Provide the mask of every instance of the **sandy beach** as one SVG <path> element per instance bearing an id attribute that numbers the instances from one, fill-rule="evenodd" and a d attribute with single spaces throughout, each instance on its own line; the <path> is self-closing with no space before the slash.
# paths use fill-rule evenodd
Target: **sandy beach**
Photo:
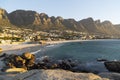
<path id="1" fill-rule="evenodd" d="M 78 42 L 87 41 L 91 41 L 89 40 L 65 40 L 61 41 L 48 41 L 45 43 L 50 44 L 57 44 L 70 42 Z"/>
<path id="2" fill-rule="evenodd" d="M 57 41 L 47 41 L 46 44 L 56 44 L 63 43 L 74 42 L 78 42 L 91 41 L 102 41 L 107 40 L 107 41 L 111 40 L 110 41 L 115 39 L 94 39 L 88 40 L 90 39 L 86 40 L 76 39 L 78 40 L 69 40 Z"/>
<path id="3" fill-rule="evenodd" d="M 38 50 L 42 49 L 42 47 L 50 46 L 56 44 L 54 45 L 58 45 L 62 43 L 74 42 L 78 42 L 91 41 L 102 41 L 100 40 L 67 40 L 65 41 L 52 41 L 46 42 L 46 44 L 45 45 L 37 44 L 12 44 L 0 45 L 0 49 L 1 48 L 4 50 L 2 51 L 9 54 L 13 53 L 14 55 L 14 53 L 19 54 L 20 53 L 21 54 L 25 52 L 31 52 L 40 51 Z M 0 68 L 2 69 L 4 65 L 3 61 L 0 61 L 0 66 L 1 64 Z M 8 75 L 6 73 L 0 72 L 2 74 L 0 76 L 3 76 L 3 74 Z M 81 66 L 81 68 L 87 66 L 85 65 L 86 66 Z M 89 69 L 88 66 L 87 69 Z M 9 74 L 11 75 L 10 72 Z M 93 65 L 92 67 L 94 67 Z M 16 75 L 15 73 L 14 75 Z M 12 70 L 13 72 L 13 69 Z"/>
<path id="4" fill-rule="evenodd" d="M 39 50 L 42 45 L 40 44 L 7 44 L 5 45 L 0 45 L 0 48 L 2 48 L 2 53 L 6 53 L 11 54 L 11 53 L 16 54 L 27 52 L 33 52 L 37 50 Z"/>
<path id="5" fill-rule="evenodd" d="M 43 45 L 39 44 L 0 44 L 0 49 L 1 47 L 3 51 L 7 51 L 16 50 L 20 50 L 26 48 L 39 46 L 43 46 L 53 44 L 57 44 L 71 42 L 76 42 L 85 41 L 89 41 L 87 40 L 66 40 L 62 41 L 46 41 L 46 44 Z"/>
<path id="6" fill-rule="evenodd" d="M 46 45 L 53 45 L 53 44 L 68 43 L 68 42 L 84 42 L 84 41 L 96 41 L 96 40 L 64 40 L 64 41 L 46 41 L 46 43 L 42 45 L 42 44 L 0 44 L 0 48 L 2 48 L 2 50 L 3 52 L 10 52 L 11 53 L 12 52 L 22 51 L 22 52 L 27 51 L 27 52 L 32 52 L 36 50 L 39 50 L 41 46 L 43 47 L 43 46 L 46 46 Z M 103 39 L 99 40 L 100 42 Z M 98 41 L 98 40 L 97 41 Z M 27 50 L 28 50 L 28 51 Z"/>
<path id="7" fill-rule="evenodd" d="M 13 50 L 26 48 L 31 47 L 37 46 L 41 44 L 5 44 L 7 45 L 2 44 L 4 45 L 0 45 L 0 49 L 1 47 L 3 51 Z"/>

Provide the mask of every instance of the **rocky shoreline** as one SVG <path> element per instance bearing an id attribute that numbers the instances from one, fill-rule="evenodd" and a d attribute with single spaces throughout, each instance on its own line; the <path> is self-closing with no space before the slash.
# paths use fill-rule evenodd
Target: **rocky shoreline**
<path id="1" fill-rule="evenodd" d="M 6 54 L 1 55 L 0 60 L 0 69 L 1 67 L 0 76 L 0 80 L 33 80 L 33 78 L 34 78 L 35 75 L 38 78 L 34 79 L 35 80 L 50 80 L 48 79 L 55 80 L 88 80 L 97 80 L 95 79 L 102 80 L 120 80 L 120 74 L 115 72 L 119 72 L 119 69 L 120 69 L 118 65 L 120 63 L 117 61 L 112 61 L 112 68 L 110 64 L 105 67 L 110 71 L 102 72 L 100 68 L 98 72 L 89 70 L 88 67 L 87 68 L 85 64 L 83 67 L 83 65 L 74 61 L 70 59 L 62 60 L 55 60 L 50 58 L 46 56 L 39 60 L 40 59 L 36 59 L 34 54 L 28 53 L 27 52 L 28 62 L 26 57 L 26 60 L 25 58 L 25 54 L 24 52 L 28 51 L 30 49 L 31 51 L 29 52 L 33 52 L 40 49 L 37 48 L 42 46 L 41 45 L 37 45 L 37 46 L 33 46 L 24 48 L 20 50 L 21 49 L 6 51 L 8 53 Z M 111 63 L 111 61 L 103 61 L 103 59 L 102 62 L 108 63 Z M 56 75 L 56 73 L 61 73 L 61 74 Z M 43 74 L 46 72 L 48 72 L 48 74 Z M 18 76 L 19 75 L 22 77 L 17 78 Z M 52 73 L 50 72 L 53 72 L 52 75 L 48 75 Z M 12 54 L 15 53 L 16 53 L 17 51 L 17 54 Z M 29 58 L 32 56 L 32 59 Z M 62 73 L 65 73 L 64 76 Z M 96 78 L 91 78 L 91 77 L 95 77 Z M 118 70 L 118 71 L 114 71 L 114 70 Z M 24 74 L 24 78 L 23 76 L 22 74 Z M 102 61 L 100 60 L 97 61 Z M 10 51 L 10 55 L 9 53 Z M 22 54 L 24 53 L 24 55 Z M 94 66 L 93 68 L 95 68 Z M 10 59 L 7 59 L 8 58 Z M 12 61 L 14 62 L 11 62 Z M 108 68 L 109 67 L 111 68 Z M 111 69 L 113 70 L 110 70 Z M 41 76 L 38 76 L 39 75 Z M 29 78 L 26 78 L 27 77 Z"/>
<path id="2" fill-rule="evenodd" d="M 34 79 L 35 80 L 64 80 L 68 79 L 66 80 L 120 80 L 120 74 L 118 73 L 108 72 L 94 73 L 89 72 L 85 71 L 82 71 L 74 68 L 79 64 L 69 59 L 64 60 L 60 60 L 56 61 L 52 60 L 48 57 L 45 57 L 41 60 L 36 60 L 35 55 L 27 52 L 22 54 L 21 55 L 11 54 L 4 54 L 0 56 L 1 61 L 5 64 L 4 65 L 1 70 L 0 75 L 0 80 L 20 80 L 18 79 L 23 80 L 33 80 L 33 79 L 35 76 L 38 78 Z M 23 75 L 24 73 L 24 77 Z M 39 75 L 41 76 L 38 76 Z"/>
<path id="3" fill-rule="evenodd" d="M 5 65 L 2 70 L 2 71 L 6 71 L 7 69 L 16 68 L 22 68 L 26 70 L 39 69 L 61 69 L 68 70 L 72 71 L 77 72 L 76 69 L 73 68 L 78 65 L 77 64 L 77 63 L 69 59 L 63 60 L 53 60 L 48 57 L 47 56 L 41 59 L 42 60 L 37 60 L 35 57 L 35 55 L 28 52 L 26 52 L 20 55 L 12 54 L 5 54 L 5 53 L 2 55 L 0 57 L 2 57 L 2 60 Z"/>
<path id="4" fill-rule="evenodd" d="M 49 59 L 46 57 L 42 60 L 37 63 L 33 62 L 35 61 L 35 58 L 33 54 L 28 53 L 24 53 L 21 55 L 17 55 L 9 54 L 11 55 L 4 54 L 1 56 L 2 60 L 3 61 L 5 65 L 2 69 L 0 75 L 0 80 L 108 80 L 110 79 L 99 77 L 101 76 L 96 75 L 92 73 L 80 73 L 72 72 L 70 71 L 72 67 L 73 64 L 75 67 L 75 63 L 74 63 L 69 60 L 58 62 L 59 63 L 54 62 L 54 63 Z M 24 59 L 24 60 L 22 59 L 23 57 Z"/>
<path id="5" fill-rule="evenodd" d="M 23 73 L 14 74 L 11 76 L 10 74 L 4 75 L 0 75 L 0 80 L 108 80 L 110 79 L 99 77 L 101 76 L 96 75 L 92 73 L 75 73 L 68 71 L 59 69 L 51 70 L 45 70 L 41 69 L 43 70 L 31 70 L 27 72 Z"/>

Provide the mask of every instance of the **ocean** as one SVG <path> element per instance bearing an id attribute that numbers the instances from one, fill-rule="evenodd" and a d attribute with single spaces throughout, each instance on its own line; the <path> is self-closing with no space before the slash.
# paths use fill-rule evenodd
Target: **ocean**
<path id="1" fill-rule="evenodd" d="M 120 60 L 120 40 L 93 40 L 91 41 L 87 41 L 73 42 L 58 44 L 53 45 L 49 45 L 45 47 L 42 48 L 41 51 L 36 54 L 38 58 L 39 57 L 44 56 L 48 56 L 55 59 L 59 60 L 68 59 L 77 60 L 81 65 L 81 63 L 84 64 L 90 68 L 96 68 L 96 70 L 99 70 L 100 68 L 104 71 L 106 71 L 103 63 L 102 62 L 98 62 L 97 59 L 105 59 L 111 61 L 116 60 Z"/>

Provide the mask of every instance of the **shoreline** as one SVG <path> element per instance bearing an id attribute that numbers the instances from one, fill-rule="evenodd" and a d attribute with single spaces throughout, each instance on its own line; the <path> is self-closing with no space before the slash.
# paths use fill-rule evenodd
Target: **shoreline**
<path id="1" fill-rule="evenodd" d="M 0 45 L 0 48 L 2 46 L 6 46 L 8 47 L 3 49 L 6 50 L 8 54 L 11 53 L 23 53 L 25 51 L 29 51 L 29 49 L 33 49 L 33 51 L 40 51 L 38 50 L 43 49 L 41 48 L 46 46 L 53 45 L 58 45 L 62 43 L 64 44 L 65 43 L 74 42 L 78 42 L 91 41 L 106 41 L 102 39 L 100 40 L 72 40 L 58 41 L 52 41 L 46 42 L 46 44 L 45 45 L 37 44 L 18 44 L 16 45 L 12 44 L 8 45 L 10 44 L 6 45 Z M 87 65 L 81 64 L 82 65 L 77 67 L 79 67 L 78 70 L 79 68 L 84 70 L 84 69 L 89 71 L 89 73 L 94 73 L 95 74 L 95 72 L 93 72 L 91 68 L 88 66 L 92 64 L 85 64 Z M 96 66 L 92 65 L 92 68 L 96 68 Z M 102 73 L 102 72 L 99 72 L 99 74 Z M 104 72 L 103 73 L 107 72 L 106 71 Z M 85 72 L 80 72 L 83 73 Z M 75 71 L 74 73 L 76 73 Z"/>
<path id="2" fill-rule="evenodd" d="M 31 47 L 40 46 L 40 44 L 4 44 L 6 45 L 2 44 L 4 45 L 0 45 L 0 48 L 2 48 L 2 51 L 8 51 L 21 49 L 27 48 Z"/>
<path id="3" fill-rule="evenodd" d="M 118 40 L 116 39 L 93 39 L 89 40 L 91 39 L 85 40 L 78 39 L 76 40 L 69 40 L 57 41 L 47 41 L 46 44 L 57 44 L 62 43 L 75 42 L 79 42 L 92 41 L 105 41 L 105 40 L 109 41 L 114 40 Z"/>
<path id="4" fill-rule="evenodd" d="M 56 41 L 46 41 L 45 44 L 0 44 L 0 48 L 2 48 L 2 52 L 10 51 L 17 50 L 15 51 L 20 50 L 27 48 L 39 46 L 45 47 L 43 46 L 51 45 L 64 43 L 75 42 L 79 42 L 92 41 L 100 41 L 109 40 L 107 41 L 111 40 L 115 40 L 113 39 L 97 39 L 93 40 L 70 40 Z"/>
<path id="5" fill-rule="evenodd" d="M 66 40 L 62 41 L 46 41 L 45 44 L 0 44 L 0 48 L 2 48 L 2 52 L 10 51 L 14 51 L 17 50 L 15 51 L 20 50 L 27 48 L 39 46 L 43 46 L 42 47 L 50 45 L 58 44 L 72 42 L 78 42 L 89 41 L 93 41 L 91 40 Z"/>

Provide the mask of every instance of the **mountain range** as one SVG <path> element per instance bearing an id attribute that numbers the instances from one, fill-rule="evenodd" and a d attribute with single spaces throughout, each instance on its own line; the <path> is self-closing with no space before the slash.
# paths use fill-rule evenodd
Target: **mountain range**
<path id="1" fill-rule="evenodd" d="M 103 35 L 118 36 L 120 35 L 120 25 L 115 25 L 110 22 L 111 21 L 106 21 L 102 22 L 99 20 L 92 20 L 94 19 L 90 17 L 88 18 L 77 21 L 76 20 L 71 18 L 72 19 L 65 19 L 59 16 L 57 17 L 51 16 L 50 18 L 47 14 L 43 13 L 38 13 L 34 11 L 28 10 L 17 10 L 10 13 L 7 13 L 7 11 L 3 9 L 0 8 L 0 27 L 9 26 L 9 27 L 13 27 L 26 28 L 34 30 L 47 30 L 45 31 L 50 30 L 72 30 L 76 31 L 85 32 L 91 34 L 99 34 Z"/>

